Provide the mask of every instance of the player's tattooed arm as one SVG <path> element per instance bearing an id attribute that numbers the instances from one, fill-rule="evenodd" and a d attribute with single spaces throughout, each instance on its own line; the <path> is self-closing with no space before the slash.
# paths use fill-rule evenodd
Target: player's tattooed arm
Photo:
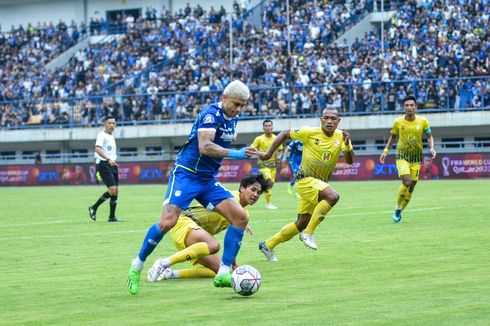
<path id="1" fill-rule="evenodd" d="M 228 150 L 214 143 L 215 131 L 206 130 L 204 131 L 199 131 L 198 136 L 199 147 L 199 151 L 201 155 L 205 155 L 211 157 L 224 157 L 228 155 Z"/>
<path id="2" fill-rule="evenodd" d="M 165 210 L 170 213 L 173 213 L 178 212 L 180 215 L 181 208 L 176 205 L 172 204 L 169 204 L 165 205 Z"/>

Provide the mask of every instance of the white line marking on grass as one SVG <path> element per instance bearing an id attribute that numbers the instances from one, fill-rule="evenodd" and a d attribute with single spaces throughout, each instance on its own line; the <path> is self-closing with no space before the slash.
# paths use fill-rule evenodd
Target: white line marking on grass
<path id="1" fill-rule="evenodd" d="M 143 235 L 144 235 L 145 231 L 146 230 L 126 230 L 122 231 L 118 231 L 98 232 L 82 233 L 64 234 L 42 235 L 36 236 L 32 236 L 16 237 L 18 236 L 2 238 L 2 240 L 12 240 L 16 239 L 21 240 L 38 239 L 61 238 L 78 237 L 91 236 L 104 236 L 110 234 L 124 234 L 139 233 Z"/>
<path id="2" fill-rule="evenodd" d="M 33 226 L 40 225 L 60 224 L 61 224 L 69 222 L 69 220 L 57 220 L 53 221 L 35 222 L 30 223 L 16 224 L 10 224 L 0 225 L 0 228 L 3 228 L 14 227 L 12 228 L 19 227 Z"/>
<path id="3" fill-rule="evenodd" d="M 342 217 L 361 216 L 372 215 L 391 214 L 395 210 L 385 210 L 381 211 L 377 211 L 359 212 L 351 213 L 335 214 L 335 212 L 328 214 L 333 218 L 338 217 Z M 441 210 L 456 208 L 463 208 L 468 207 L 475 208 L 475 206 L 463 205 L 439 206 L 423 208 L 409 209 L 410 212 L 430 211 Z M 272 219 L 262 220 L 258 220 L 251 218 L 252 224 L 255 223 L 271 222 L 282 221 L 290 221 L 296 217 L 291 214 L 291 218 Z"/>
<path id="4" fill-rule="evenodd" d="M 63 234 L 45 235 L 20 237 L 16 236 L 4 238 L 1 240 L 6 240 L 13 239 L 20 240 L 54 238 L 61 238 L 93 236 L 102 236 L 110 234 L 124 234 L 139 233 L 144 234 L 147 229 L 142 229 L 140 230 L 129 230 L 113 231 L 95 232 L 85 233 Z M 343 217 L 360 216 L 373 215 L 388 214 L 393 212 L 393 210 L 386 210 L 382 211 L 376 211 L 362 212 L 339 214 L 332 214 L 332 217 Z M 410 209 L 410 212 L 431 211 L 458 208 L 465 208 L 467 207 L 476 208 L 475 206 L 465 205 L 454 205 L 450 206 L 439 206 L 422 208 Z M 67 220 L 54 221 L 38 222 L 12 225 L 0 225 L 0 227 L 21 227 L 48 224 L 72 224 Z M 291 216 L 291 218 L 272 219 L 262 220 L 257 220 L 252 218 L 252 225 L 267 222 L 290 221 L 295 217 Z"/>

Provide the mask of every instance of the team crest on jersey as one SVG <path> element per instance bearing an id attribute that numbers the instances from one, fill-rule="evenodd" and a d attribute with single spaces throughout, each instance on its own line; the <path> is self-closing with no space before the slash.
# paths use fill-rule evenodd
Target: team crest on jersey
<path id="1" fill-rule="evenodd" d="M 328 150 L 324 151 L 321 155 L 321 157 L 322 161 L 326 162 L 330 161 L 331 157 L 332 157 L 332 153 L 329 151 Z"/>
<path id="2" fill-rule="evenodd" d="M 208 114 L 204 116 L 203 121 L 204 124 L 210 124 L 214 123 L 214 118 L 212 114 Z"/>
<path id="3" fill-rule="evenodd" d="M 108 151 L 111 151 L 112 150 L 112 146 L 108 146 Z"/>
<path id="4" fill-rule="evenodd" d="M 175 191 L 175 195 L 176 197 L 180 197 L 182 193 L 180 190 L 176 190 L 178 191 Z"/>

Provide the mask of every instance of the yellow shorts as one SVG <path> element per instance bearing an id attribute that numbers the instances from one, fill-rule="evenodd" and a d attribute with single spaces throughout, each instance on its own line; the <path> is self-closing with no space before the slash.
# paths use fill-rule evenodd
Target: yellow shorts
<path id="1" fill-rule="evenodd" d="M 180 215 L 176 224 L 170 231 L 170 235 L 173 243 L 178 251 L 185 249 L 187 247 L 185 243 L 186 238 L 189 232 L 194 229 L 203 229 L 199 225 L 190 218 L 185 216 Z M 197 260 L 191 260 L 190 263 L 195 264 Z"/>
<path id="2" fill-rule="evenodd" d="M 396 164 L 398 172 L 398 176 L 401 177 L 402 175 L 406 175 L 410 174 L 411 178 L 411 180 L 416 181 L 420 180 L 419 179 L 419 175 L 421 164 L 422 163 L 409 163 L 408 161 L 404 160 L 396 160 Z"/>
<path id="3" fill-rule="evenodd" d="M 265 180 L 270 180 L 274 183 L 276 179 L 276 168 L 261 168 L 263 169 L 259 169 L 259 171 L 263 176 Z"/>
<path id="4" fill-rule="evenodd" d="M 298 210 L 297 209 L 298 214 L 305 214 L 307 213 L 311 215 L 313 211 L 318 203 L 318 193 L 331 186 L 329 184 L 321 180 L 310 177 L 306 177 L 301 179 L 297 181 L 295 185 L 299 195 Z"/>

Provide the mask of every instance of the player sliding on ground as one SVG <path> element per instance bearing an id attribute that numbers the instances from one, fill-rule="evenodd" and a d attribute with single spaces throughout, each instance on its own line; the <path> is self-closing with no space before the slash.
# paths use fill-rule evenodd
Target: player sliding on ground
<path id="1" fill-rule="evenodd" d="M 396 223 L 401 222 L 401 213 L 407 206 L 412 196 L 414 188 L 418 180 L 421 166 L 423 150 L 422 135 L 426 134 L 429 149 L 433 159 L 437 155 L 434 146 L 434 142 L 429 123 L 426 118 L 416 115 L 417 104 L 414 96 L 408 96 L 402 101 L 406 115 L 395 120 L 386 146 L 380 157 L 380 161 L 383 165 L 388 154 L 389 150 L 398 138 L 398 142 L 396 148 L 396 164 L 399 176 L 402 182 L 398 191 L 396 207 L 391 219 Z"/>
<path id="2" fill-rule="evenodd" d="M 300 140 L 303 144 L 302 162 L 296 177 L 296 186 L 299 196 L 297 220 L 286 225 L 275 235 L 259 244 L 259 248 L 269 261 L 278 261 L 273 250 L 279 244 L 287 241 L 299 233 L 300 238 L 308 248 L 317 249 L 314 237 L 314 231 L 330 210 L 338 201 L 340 196 L 328 183 L 330 177 L 336 166 L 341 151 L 343 151 L 346 163 L 352 164 L 354 157 L 353 149 L 348 131 L 336 129 L 341 119 L 336 109 L 324 109 L 320 118 L 321 127 L 309 127 L 305 126 L 300 128 L 282 131 L 273 142 L 267 153 L 259 152 L 259 157 L 265 160 L 270 158 L 279 145 L 286 139 Z"/>
<path id="3" fill-rule="evenodd" d="M 214 277 L 218 271 L 221 259 L 218 254 L 220 247 L 218 241 L 212 236 L 228 228 L 229 224 L 228 220 L 218 213 L 208 210 L 202 206 L 193 206 L 182 212 L 175 227 L 170 231 L 170 235 L 175 246 L 179 251 L 172 255 L 166 258 L 157 259 L 151 268 L 147 271 L 147 279 L 151 282 L 169 279 L 186 278 L 195 278 Z M 269 184 L 260 173 L 255 175 L 247 175 L 242 180 L 238 191 L 231 191 L 235 198 L 244 209 L 248 217 L 247 205 L 255 205 L 263 191 L 268 190 Z M 198 267 L 178 270 L 169 268 L 174 265 L 185 261 L 189 261 L 194 264 L 201 264 Z M 156 277 L 161 268 L 165 269 Z M 247 231 L 251 234 L 251 229 L 247 227 Z M 234 263 L 234 269 L 238 266 Z"/>
<path id="4" fill-rule="evenodd" d="M 139 282 L 145 261 L 165 235 L 175 226 L 182 210 L 186 210 L 194 199 L 206 208 L 217 212 L 226 218 L 230 223 L 224 238 L 224 249 L 221 264 L 213 282 L 216 287 L 231 287 L 231 267 L 240 249 L 242 239 L 248 222 L 248 218 L 244 210 L 229 191 L 222 186 L 216 178 L 220 166 L 224 157 L 231 157 L 237 159 L 245 159 L 257 154 L 257 149 L 246 147 L 239 150 L 230 149 L 232 143 L 236 133 L 236 127 L 241 110 L 250 97 L 250 92 L 247 86 L 236 79 L 226 87 L 223 93 L 222 102 L 212 104 L 203 110 L 196 119 L 186 143 L 178 154 L 175 165 L 170 174 L 167 190 L 163 204 L 163 210 L 159 221 L 149 228 L 141 246 L 140 251 L 130 265 L 127 286 L 130 293 L 135 295 L 139 290 Z M 165 268 L 161 268 L 155 275 L 156 279 Z"/>

